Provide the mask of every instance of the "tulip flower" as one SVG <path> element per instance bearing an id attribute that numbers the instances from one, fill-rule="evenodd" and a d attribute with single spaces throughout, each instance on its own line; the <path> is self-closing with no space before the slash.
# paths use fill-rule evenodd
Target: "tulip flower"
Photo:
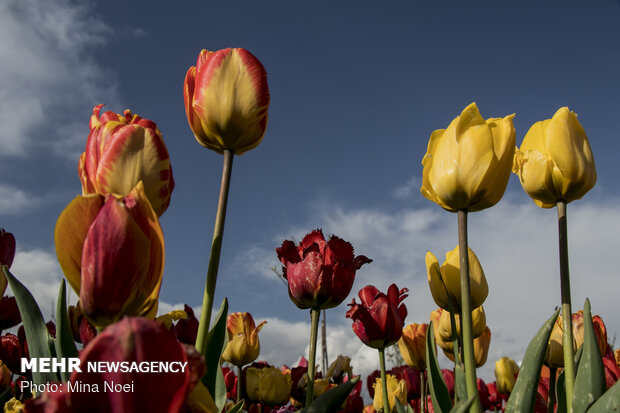
<path id="1" fill-rule="evenodd" d="M 198 328 L 198 320 L 195 315 L 193 309 L 189 305 L 185 304 L 184 306 L 184 310 L 188 318 L 179 320 L 174 326 L 173 328 L 178 339 L 180 341 L 184 343 L 194 345 L 196 341 L 196 339 Z"/>
<path id="2" fill-rule="evenodd" d="M 69 283 L 80 297 L 80 305 L 86 317 L 97 326 L 101 327 L 113 323 L 125 315 L 147 316 L 153 318 L 156 314 L 164 264 L 164 241 L 158 218 L 145 195 L 143 186 L 140 181 L 126 197 L 92 195 L 76 197 L 61 214 L 57 222 L 55 232 L 56 250 L 60 265 Z"/>
<path id="3" fill-rule="evenodd" d="M 189 124 L 198 142 L 202 145 L 219 153 L 229 150 L 238 156 L 256 147 L 261 141 L 266 129 L 270 99 L 266 72 L 260 61 L 244 48 L 228 48 L 213 52 L 202 49 L 195 66 L 190 67 L 186 75 L 184 85 L 184 99 L 186 112 Z"/>
<path id="4" fill-rule="evenodd" d="M 465 210 L 472 212 L 488 208 L 496 204 L 502 197 L 508 182 L 512 165 L 515 145 L 515 134 L 512 115 L 502 118 L 483 119 L 475 103 L 471 103 L 465 110 L 451 122 L 447 129 L 440 129 L 433 132 L 430 138 L 427 151 L 423 159 L 423 183 L 420 191 L 424 196 L 450 212 Z"/>
<path id="5" fill-rule="evenodd" d="M 399 339 L 398 344 L 401 356 L 407 365 L 417 370 L 425 370 L 426 366 L 426 339 L 428 328 L 428 324 L 425 323 L 421 324 L 413 323 L 404 327 L 401 338 Z"/>
<path id="6" fill-rule="evenodd" d="M 386 378 L 387 382 L 388 394 L 389 411 L 390 413 L 396 404 L 396 400 L 397 398 L 402 405 L 407 405 L 407 390 L 405 380 L 399 380 L 392 375 L 387 375 Z M 373 402 L 374 409 L 378 411 L 384 406 L 383 396 L 381 391 L 377 391 L 375 390 Z M 382 384 L 382 379 L 377 377 L 375 384 L 375 389 L 381 388 Z"/>
<path id="7" fill-rule="evenodd" d="M 444 340 L 442 336 L 439 332 L 439 328 L 433 328 L 435 339 L 436 345 L 440 347 L 444 352 L 453 353 L 454 351 L 454 346 L 452 341 L 448 340 Z M 433 324 L 433 326 L 438 326 L 443 315 L 446 312 L 449 316 L 449 312 L 440 308 L 430 313 L 430 320 Z"/>
<path id="8" fill-rule="evenodd" d="M 80 159 L 78 169 L 84 195 L 93 194 L 127 196 L 139 182 L 143 182 L 145 194 L 158 216 L 162 215 L 168 207 L 174 184 L 169 155 L 161 133 L 154 122 L 140 117 L 127 110 L 121 115 L 110 111 L 100 114 L 103 105 L 99 105 L 94 108 L 90 123 L 90 132 L 85 150 Z"/>
<path id="9" fill-rule="evenodd" d="M 7 232 L 2 228 L 0 228 L 0 297 L 2 297 L 7 287 L 8 282 L 2 270 L 3 266 L 11 267 L 14 257 L 16 248 L 16 244 L 15 239 L 12 233 Z"/>
<path id="10" fill-rule="evenodd" d="M 607 346 L 607 338 L 606 327 L 602 319 L 598 314 L 592 317 L 595 334 L 600 352 L 603 356 L 606 352 Z M 583 311 L 579 310 L 578 312 L 572 314 L 572 331 L 576 349 L 580 348 L 582 346 L 584 338 Z"/>
<path id="11" fill-rule="evenodd" d="M 549 119 L 535 123 L 528 131 L 519 150 L 515 154 L 513 170 L 518 176 L 525 192 L 530 196 L 539 207 L 548 208 L 554 207 L 559 200 L 568 203 L 574 200 L 582 198 L 596 183 L 597 175 L 594 160 L 587 136 L 583 128 L 577 119 L 577 115 L 566 107 L 562 107 Z"/>
<path id="12" fill-rule="evenodd" d="M 345 377 L 352 378 L 353 376 L 351 365 L 351 358 L 343 355 L 338 355 L 336 359 L 329 365 L 325 376 L 333 383 L 341 384 L 345 381 Z"/>
<path id="13" fill-rule="evenodd" d="M 385 347 L 392 345 L 402 336 L 404 323 L 407 313 L 406 306 L 402 302 L 407 296 L 408 289 L 404 288 L 400 290 L 395 284 L 390 284 L 387 294 L 380 292 L 376 287 L 369 285 L 361 289 L 358 294 L 361 303 L 357 304 L 353 298 L 345 317 L 353 319 L 353 330 L 363 343 L 370 347 L 378 349 L 381 373 L 384 411 L 389 411 L 388 404 L 388 393 L 385 363 Z"/>
<path id="14" fill-rule="evenodd" d="M 428 250 L 426 254 L 426 262 L 428 281 L 432 296 L 437 305 L 445 310 L 450 310 L 449 302 L 451 302 L 455 311 L 460 311 L 462 306 L 461 288 L 460 279 L 460 262 L 459 245 L 452 250 L 446 253 L 446 258 L 444 262 L 440 267 L 437 259 L 433 253 Z M 470 290 L 471 294 L 472 308 L 476 308 L 481 306 L 485 300 L 488 294 L 488 287 L 484 272 L 480 263 L 472 249 L 468 248 L 468 252 L 470 276 Z"/>
<path id="15" fill-rule="evenodd" d="M 483 306 L 475 308 L 472 314 L 472 325 L 473 337 L 476 338 L 480 336 L 484 333 L 486 326 L 486 317 Z M 447 311 L 442 311 L 437 329 L 438 333 L 444 342 L 450 342 L 454 339 L 452 335 L 452 329 L 450 317 L 450 313 Z M 461 329 L 460 316 L 458 313 L 453 316 L 455 316 L 456 332 L 458 336 L 461 336 Z"/>
<path id="16" fill-rule="evenodd" d="M 506 357 L 501 357 L 495 364 L 495 371 L 496 383 L 497 391 L 508 394 L 511 393 L 514 387 L 516 379 L 519 369 L 515 361 L 510 358 Z"/>
<path id="17" fill-rule="evenodd" d="M 363 288 L 359 291 L 360 305 L 353 299 L 345 317 L 353 319 L 353 330 L 363 343 L 370 347 L 379 349 L 387 347 L 397 342 L 401 336 L 407 311 L 406 306 L 402 302 L 407 296 L 407 288 L 400 289 L 393 283 L 389 288 L 387 294 L 382 293 L 375 287 L 370 285 Z"/>
<path id="18" fill-rule="evenodd" d="M 8 329 L 17 325 L 22 322 L 21 314 L 20 314 L 16 299 L 15 297 L 4 296 L 0 300 L 0 331 Z M 3 274 L 1 278 L 5 278 Z"/>
<path id="19" fill-rule="evenodd" d="M 327 242 L 321 230 L 317 229 L 306 235 L 297 247 L 291 240 L 285 240 L 280 248 L 276 249 L 277 255 L 283 265 L 283 274 L 288 282 L 289 295 L 294 304 L 301 309 L 311 308 L 324 309 L 336 307 L 349 295 L 355 278 L 356 272 L 362 265 L 373 261 L 362 255 L 355 257 L 352 245 L 336 236 L 332 236 Z"/>
<path id="20" fill-rule="evenodd" d="M 246 372 L 246 383 L 247 393 L 250 400 L 259 402 L 271 406 L 281 405 L 287 402 L 290 396 L 292 382 L 290 376 L 284 374 L 278 369 L 274 367 L 267 367 L 261 368 L 249 367 Z"/>
<path id="21" fill-rule="evenodd" d="M 257 359 L 260 352 L 260 343 L 258 337 L 258 333 L 267 321 L 260 322 L 257 327 L 250 313 L 246 313 L 236 312 L 229 315 L 227 321 L 228 342 L 222 356 L 223 359 L 236 366 L 242 366 L 250 363 Z"/>
<path id="22" fill-rule="evenodd" d="M 488 355 L 488 351 L 490 346 L 491 336 L 491 331 L 487 325 L 483 334 L 474 340 L 474 353 L 476 365 L 478 368 L 482 366 L 486 363 Z"/>

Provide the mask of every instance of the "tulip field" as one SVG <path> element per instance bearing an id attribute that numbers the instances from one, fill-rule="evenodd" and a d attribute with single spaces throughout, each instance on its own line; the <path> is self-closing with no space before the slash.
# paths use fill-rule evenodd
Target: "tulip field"
<path id="1" fill-rule="evenodd" d="M 267 71 L 258 57 L 241 47 L 212 51 L 202 50 L 183 81 L 183 98 L 188 127 L 199 145 L 222 156 L 222 174 L 218 202 L 205 277 L 196 277 L 188 288 L 204 291 L 200 314 L 188 305 L 166 313 L 160 309 L 166 245 L 160 219 L 168 209 L 175 186 L 170 154 L 157 123 L 126 109 L 122 114 L 104 110 L 104 104 L 94 106 L 82 155 L 75 159 L 80 186 L 57 218 L 54 234 L 56 256 L 64 277 L 57 289 L 53 321 L 46 320 L 28 285 L 12 267 L 19 231 L 0 230 L 0 289 L 11 293 L 1 300 L 3 334 L 0 338 L 0 402 L 9 413 L 258 413 L 519 412 L 598 413 L 620 411 L 620 349 L 614 349 L 602 317 L 592 314 L 590 301 L 572 301 L 567 208 L 587 196 L 597 181 L 597 170 L 588 137 L 576 114 L 567 107 L 554 108 L 553 117 L 535 122 L 518 143 L 513 113 L 489 118 L 473 101 L 458 113 L 442 113 L 445 123 L 433 126 L 421 164 L 420 195 L 442 214 L 453 214 L 457 238 L 451 251 L 427 251 L 425 259 L 428 289 L 415 294 L 431 296 L 436 306 L 427 310 L 431 319 L 412 323 L 405 300 L 412 292 L 405 286 L 392 283 L 385 289 L 356 283 L 356 275 L 366 270 L 373 259 L 357 253 L 352 242 L 312 227 L 301 240 L 284 239 L 273 247 L 273 256 L 282 266 L 276 270 L 285 281 L 291 308 L 307 314 L 308 357 L 291 366 L 274 364 L 261 358 L 261 332 L 267 323 L 246 312 L 230 312 L 228 298 L 215 302 L 226 221 L 237 218 L 227 210 L 233 160 L 259 146 L 268 128 L 270 96 Z M 511 176 L 519 181 L 531 208 L 557 209 L 558 294 L 562 305 L 542 317 L 521 359 L 487 360 L 493 331 L 486 321 L 485 300 L 491 295 L 482 260 L 470 246 L 468 235 L 477 229 L 468 219 L 472 214 L 482 217 L 502 199 Z M 326 368 L 319 368 L 321 353 L 319 328 L 325 309 L 346 308 L 346 320 L 361 343 L 377 352 L 370 376 L 358 375 L 349 354 L 338 355 Z M 495 380 L 484 382 L 476 370 L 486 363 L 494 363 Z M 403 363 L 388 369 L 386 357 L 393 353 Z M 80 298 L 76 305 L 67 305 L 69 288 Z M 439 351 L 451 361 L 450 368 L 440 368 Z"/>

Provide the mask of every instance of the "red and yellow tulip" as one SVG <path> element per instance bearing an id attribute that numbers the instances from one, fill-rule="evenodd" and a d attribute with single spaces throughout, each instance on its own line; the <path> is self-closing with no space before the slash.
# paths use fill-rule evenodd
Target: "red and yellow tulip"
<path id="1" fill-rule="evenodd" d="M 184 80 L 184 99 L 186 112 L 189 124 L 198 142 L 202 145 L 219 153 L 229 150 L 238 156 L 254 148 L 260 143 L 266 130 L 270 97 L 267 80 L 267 74 L 261 62 L 247 50 L 240 48 L 229 48 L 213 52 L 202 49 L 195 66 L 190 67 Z"/>
<path id="2" fill-rule="evenodd" d="M 61 214 L 56 224 L 55 239 L 58 260 L 69 283 L 80 297 L 80 305 L 87 318 L 97 326 L 104 326 L 119 320 L 122 316 L 133 315 L 155 317 L 164 264 L 164 240 L 158 218 L 147 198 L 141 180 L 126 197 L 91 195 L 76 197 Z"/>
<path id="3" fill-rule="evenodd" d="M 102 104 L 94 108 L 90 123 L 90 132 L 85 151 L 80 158 L 78 169 L 82 186 L 83 195 L 94 194 L 124 196 L 128 195 L 138 182 L 142 181 L 145 194 L 158 216 L 162 215 L 169 205 L 174 183 L 169 155 L 160 130 L 154 122 L 134 114 L 126 109 L 122 115 L 109 111 L 100 116 Z"/>
<path id="4" fill-rule="evenodd" d="M 260 345 L 258 333 L 267 321 L 260 322 L 257 327 L 250 313 L 235 312 L 229 315 L 227 321 L 228 342 L 222 356 L 223 359 L 236 366 L 242 366 L 251 363 L 259 356 L 260 350 Z"/>

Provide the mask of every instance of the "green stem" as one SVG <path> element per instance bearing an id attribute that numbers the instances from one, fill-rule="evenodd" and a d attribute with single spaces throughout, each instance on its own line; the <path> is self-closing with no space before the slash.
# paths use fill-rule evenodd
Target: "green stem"
<path id="1" fill-rule="evenodd" d="M 382 397 L 384 408 L 383 406 L 384 413 L 390 413 L 388 393 L 386 372 L 385 359 L 385 348 L 378 349 L 379 355 L 380 366 L 382 389 Z"/>
<path id="2" fill-rule="evenodd" d="M 196 343 L 196 348 L 201 354 L 206 355 L 206 340 L 209 330 L 216 285 L 222 242 L 225 221 L 233 158 L 233 153 L 229 150 L 224 150 L 224 158 L 221 185 L 214 228 L 214 231 L 207 273 L 207 277 L 204 294 L 201 314 Z"/>
<path id="3" fill-rule="evenodd" d="M 572 403 L 574 387 L 575 373 L 572 325 L 572 315 L 568 250 L 566 203 L 560 200 L 557 204 L 558 218 L 559 240 L 560 277 L 561 285 L 562 312 L 563 330 L 563 356 L 564 360 L 566 404 L 568 412 L 572 411 Z"/>
<path id="4" fill-rule="evenodd" d="M 314 307 L 311 311 L 311 324 L 310 345 L 309 350 L 308 373 L 308 379 L 306 389 L 306 400 L 305 407 L 309 407 L 312 403 L 314 398 L 314 385 L 316 352 L 316 348 L 318 332 L 318 328 L 320 315 L 320 310 Z"/>
<path id="5" fill-rule="evenodd" d="M 453 343 L 454 365 L 455 378 L 457 365 L 462 365 L 463 361 L 463 356 L 461 347 L 459 344 L 460 337 L 457 332 L 456 323 L 456 319 L 454 313 L 450 311 L 450 316 L 451 328 Z M 454 395 L 454 406 L 458 401 L 458 393 L 455 388 Z M 462 319 L 460 319 L 460 327 L 462 332 Z"/>
<path id="6" fill-rule="evenodd" d="M 556 382 L 557 368 L 550 368 L 549 384 L 548 401 L 548 406 L 547 413 L 555 413 L 556 395 Z"/>
<path id="7" fill-rule="evenodd" d="M 427 398 L 426 385 L 425 374 L 424 369 L 420 371 L 421 394 L 420 405 L 420 409 L 422 413 L 426 413 L 428 411 L 427 404 Z"/>
<path id="8" fill-rule="evenodd" d="M 470 288 L 470 281 L 468 251 L 467 228 L 467 211 L 461 210 L 457 211 L 458 223 L 459 248 L 460 264 L 461 307 L 461 319 L 462 327 L 461 331 L 463 344 L 463 356 L 465 371 L 467 391 L 468 397 L 476 396 L 475 401 L 470 409 L 470 413 L 481 413 L 481 407 L 478 395 L 476 372 L 476 367 L 473 343 L 472 314 L 472 308 Z"/>

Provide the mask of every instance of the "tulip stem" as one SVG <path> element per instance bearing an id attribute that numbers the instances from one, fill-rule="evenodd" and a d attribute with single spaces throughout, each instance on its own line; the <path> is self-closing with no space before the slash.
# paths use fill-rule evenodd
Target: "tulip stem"
<path id="1" fill-rule="evenodd" d="M 562 201 L 557 201 L 559 239 L 559 250 L 560 272 L 563 328 L 563 356 L 564 360 L 566 404 L 568 412 L 572 411 L 572 403 L 574 387 L 575 373 L 574 357 L 572 323 L 572 315 L 568 251 L 566 202 Z"/>
<path id="2" fill-rule="evenodd" d="M 384 413 L 390 413 L 389 404 L 389 397 L 388 393 L 386 372 L 385 359 L 385 348 L 378 348 L 379 355 L 380 367 L 382 390 L 383 409 Z"/>
<path id="3" fill-rule="evenodd" d="M 548 404 L 547 413 L 555 413 L 556 396 L 556 380 L 557 368 L 550 368 L 549 382 L 548 399 Z"/>
<path id="4" fill-rule="evenodd" d="M 226 214 L 231 175 L 234 154 L 229 150 L 225 149 L 224 154 L 223 167 L 220 191 L 215 221 L 213 238 L 210 253 L 208 269 L 201 314 L 196 343 L 196 348 L 201 354 L 206 355 L 207 350 L 206 345 L 206 340 L 209 330 L 216 285 Z"/>
<path id="5" fill-rule="evenodd" d="M 320 312 L 319 308 L 311 308 L 311 328 L 309 352 L 308 371 L 308 379 L 306 389 L 306 400 L 305 407 L 309 407 L 312 403 L 314 398 L 314 384 L 315 370 L 316 350 Z"/>
<path id="6" fill-rule="evenodd" d="M 237 404 L 241 399 L 242 385 L 242 366 L 237 366 L 238 371 L 237 376 L 237 396 L 236 400 Z"/>
<path id="7" fill-rule="evenodd" d="M 470 409 L 470 413 L 481 413 L 481 407 L 478 395 L 476 372 L 476 367 L 474 355 L 472 323 L 472 308 L 470 288 L 469 259 L 469 255 L 467 233 L 467 211 L 463 210 L 457 211 L 458 225 L 459 248 L 460 266 L 461 306 L 461 320 L 462 346 L 466 380 L 466 384 L 468 397 L 475 396 L 475 401 Z"/>

